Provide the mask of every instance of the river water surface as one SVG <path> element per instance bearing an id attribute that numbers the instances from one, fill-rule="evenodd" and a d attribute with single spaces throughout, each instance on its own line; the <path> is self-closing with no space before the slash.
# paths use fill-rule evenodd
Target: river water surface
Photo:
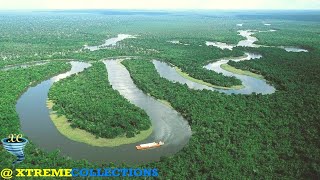
<path id="1" fill-rule="evenodd" d="M 166 156 L 173 155 L 184 147 L 191 136 L 191 130 L 188 124 L 179 113 L 142 92 L 134 85 L 128 72 L 121 64 L 114 60 L 104 61 L 108 70 L 108 74 L 110 82 L 114 88 L 135 105 L 145 110 L 151 119 L 153 127 L 153 133 L 145 140 L 137 143 L 118 146 L 116 147 L 95 147 L 79 142 L 73 141 L 62 135 L 57 129 L 49 117 L 49 111 L 46 105 L 49 90 L 53 83 L 58 81 L 71 75 L 82 71 L 91 65 L 87 63 L 77 62 L 71 62 L 72 68 L 69 72 L 63 73 L 41 83 L 34 87 L 31 87 L 21 96 L 16 105 L 16 109 L 20 119 L 22 131 L 31 141 L 44 150 L 51 151 L 59 149 L 63 155 L 69 156 L 73 159 L 85 159 L 89 161 L 101 163 L 115 162 L 118 163 L 125 162 L 129 164 L 137 164 L 150 162 L 159 160 L 161 156 Z M 135 146 L 141 143 L 145 143 L 163 140 L 166 144 L 158 148 L 145 151 L 140 151 L 136 150 Z"/>
<path id="2" fill-rule="evenodd" d="M 65 78 L 73 74 L 81 72 L 86 68 L 90 67 L 90 64 L 81 62 L 71 62 L 72 68 L 69 72 L 63 73 L 52 78 L 42 82 L 34 87 L 30 87 L 20 98 L 17 102 L 16 109 L 20 119 L 22 130 L 29 139 L 44 150 L 51 151 L 59 149 L 63 155 L 67 155 L 74 159 L 84 159 L 95 162 L 103 163 L 114 162 L 118 163 L 125 162 L 129 164 L 137 164 L 157 161 L 163 156 L 169 156 L 174 154 L 183 148 L 188 142 L 191 136 L 191 130 L 186 120 L 180 114 L 170 107 L 143 93 L 133 82 L 127 69 L 121 64 L 119 60 L 104 60 L 108 73 L 109 81 L 113 88 L 132 103 L 146 112 L 150 118 L 153 126 L 153 132 L 147 139 L 137 143 L 123 145 L 115 147 L 97 147 L 78 142 L 73 141 L 62 135 L 57 129 L 49 117 L 49 111 L 46 105 L 49 91 L 53 83 Z M 171 81 L 183 84 L 187 84 L 189 88 L 200 90 L 204 89 L 222 92 L 228 94 L 249 94 L 253 93 L 270 94 L 275 92 L 275 88 L 262 79 L 236 74 L 223 70 L 220 66 L 230 61 L 241 61 L 261 58 L 260 54 L 246 53 L 245 57 L 231 58 L 225 58 L 209 64 L 203 67 L 226 76 L 234 76 L 242 81 L 244 88 L 238 90 L 230 89 L 230 90 L 215 88 L 193 82 L 181 76 L 174 68 L 163 62 L 154 60 L 153 63 L 160 76 L 166 78 Z M 126 38 L 134 38 L 134 36 L 123 34 L 119 34 L 117 37 L 106 40 L 104 44 L 97 46 L 85 46 L 85 49 L 93 51 L 109 47 Z M 247 39 L 239 42 L 236 46 L 259 47 L 255 43 L 258 39 L 252 36 L 254 32 L 250 30 L 240 30 L 239 34 Z M 165 146 L 145 151 L 137 151 L 135 146 L 139 144 L 152 142 L 161 140 L 165 142 Z M 234 46 L 219 42 L 208 42 L 207 45 L 213 45 L 223 49 L 230 49 Z M 308 52 L 292 47 L 283 47 L 285 50 L 293 52 Z M 177 41 L 173 43 L 181 43 Z M 8 70 L 13 67 L 8 67 Z"/>
<path id="3" fill-rule="evenodd" d="M 115 46 L 117 42 L 121 41 L 125 39 L 131 38 L 135 38 L 137 37 L 127 34 L 118 34 L 118 36 L 116 37 L 107 39 L 104 44 L 96 46 L 89 46 L 85 45 L 84 48 L 85 49 L 89 49 L 90 51 L 94 51 L 102 49 L 105 49 L 111 46 Z"/>
<path id="4" fill-rule="evenodd" d="M 308 50 L 296 47 L 286 47 L 283 46 L 279 47 L 287 51 L 288 52 L 308 52 Z"/>
<path id="5" fill-rule="evenodd" d="M 222 92 L 226 94 L 249 94 L 253 93 L 270 94 L 275 92 L 275 88 L 267 83 L 265 79 L 259 79 L 252 77 L 244 75 L 236 74 L 225 70 L 221 68 L 221 65 L 229 62 L 227 61 L 241 61 L 261 58 L 262 56 L 258 54 L 246 53 L 244 57 L 232 58 L 224 58 L 218 61 L 209 64 L 204 67 L 209 70 L 212 70 L 218 73 L 221 73 L 226 76 L 233 76 L 241 80 L 245 88 L 239 89 L 232 89 L 228 90 L 219 88 L 215 88 L 204 85 L 187 79 L 182 76 L 176 71 L 174 67 L 169 66 L 167 63 L 155 60 L 152 61 L 156 69 L 160 76 L 165 78 L 171 81 L 176 82 L 183 84 L 187 84 L 188 87 L 192 89 L 199 90 L 205 89 L 215 91 Z"/>

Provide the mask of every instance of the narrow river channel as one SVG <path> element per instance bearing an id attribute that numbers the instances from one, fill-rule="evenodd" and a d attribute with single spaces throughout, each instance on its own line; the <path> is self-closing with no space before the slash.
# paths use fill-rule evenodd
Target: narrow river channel
<path id="1" fill-rule="evenodd" d="M 16 109 L 20 119 L 22 131 L 31 141 L 41 148 L 48 151 L 60 150 L 62 154 L 70 157 L 74 159 L 85 159 L 92 162 L 104 163 L 113 162 L 118 163 L 125 162 L 128 164 L 141 164 L 159 160 L 161 156 L 166 156 L 173 155 L 184 147 L 188 142 L 191 135 L 191 130 L 188 124 L 179 113 L 166 105 L 145 94 L 134 85 L 128 71 L 120 64 L 115 60 L 104 61 L 108 70 L 109 80 L 115 90 L 117 90 L 126 98 L 134 104 L 146 111 L 152 122 L 153 128 L 153 132 L 146 140 L 136 143 L 123 145 L 115 147 L 97 147 L 78 142 L 73 141 L 62 135 L 57 129 L 49 117 L 50 110 L 46 107 L 46 102 L 48 97 L 48 93 L 53 83 L 65 78 L 73 74 L 78 73 L 90 66 L 90 64 L 81 62 L 71 62 L 72 68 L 69 72 L 63 73 L 41 83 L 34 87 L 31 87 L 21 96 L 16 105 Z M 136 150 L 135 146 L 141 143 L 151 142 L 160 140 L 164 141 L 165 145 L 159 148 L 153 149 L 146 151 L 140 151 Z"/>
<path id="2" fill-rule="evenodd" d="M 209 70 L 212 70 L 218 73 L 221 73 L 226 76 L 233 76 L 241 80 L 244 87 L 240 89 L 225 89 L 210 87 L 190 80 L 182 76 L 176 71 L 174 67 L 168 65 L 167 63 L 155 60 L 152 61 L 156 69 L 160 76 L 165 78 L 173 82 L 177 82 L 182 84 L 186 84 L 190 89 L 200 90 L 205 89 L 215 91 L 222 92 L 226 94 L 249 94 L 256 93 L 267 94 L 271 94 L 275 92 L 275 88 L 269 84 L 263 79 L 259 79 L 245 75 L 236 74 L 225 70 L 221 68 L 221 65 L 226 63 L 231 60 L 234 61 L 241 61 L 261 58 L 261 55 L 250 53 L 246 53 L 244 57 L 232 58 L 224 58 L 218 61 L 209 64 L 204 67 Z"/>
<path id="3" fill-rule="evenodd" d="M 65 78 L 73 74 L 81 72 L 92 65 L 87 63 L 74 61 L 70 62 L 72 66 L 71 70 L 44 81 L 34 87 L 30 87 L 19 99 L 16 105 L 16 109 L 20 119 L 22 130 L 29 140 L 34 143 L 42 149 L 49 151 L 60 150 L 61 154 L 68 156 L 75 160 L 80 159 L 84 159 L 93 162 L 103 163 L 116 162 L 114 163 L 140 164 L 157 161 L 163 156 L 169 156 L 176 153 L 186 146 L 192 134 L 190 127 L 185 119 L 171 107 L 142 92 L 133 82 L 127 69 L 117 59 L 103 60 L 107 68 L 109 81 L 115 91 L 116 90 L 133 104 L 142 109 L 147 113 L 151 120 L 153 128 L 152 134 L 146 139 L 140 142 L 112 147 L 98 147 L 71 140 L 61 134 L 57 129 L 51 120 L 49 115 L 50 111 L 46 106 L 49 91 L 53 83 Z M 249 94 L 253 93 L 270 94 L 275 92 L 275 88 L 267 83 L 266 80 L 233 73 L 222 69 L 220 65 L 225 64 L 229 61 L 239 61 L 257 59 L 261 58 L 260 54 L 246 53 L 244 57 L 232 58 L 225 58 L 209 64 L 203 67 L 226 76 L 234 76 L 242 81 L 243 89 L 223 89 L 215 88 L 194 82 L 185 78 L 178 73 L 175 69 L 164 62 L 153 60 L 153 63 L 160 76 L 166 78 L 171 81 L 187 84 L 189 88 L 200 90 L 204 89 L 222 92 L 228 94 Z M 93 51 L 109 47 L 114 45 L 118 42 L 127 38 L 136 38 L 130 35 L 120 34 L 117 37 L 106 40 L 104 44 L 99 46 L 85 46 L 85 49 Z M 258 47 L 254 44 L 257 40 L 253 35 L 253 31 L 248 30 L 244 31 L 239 31 L 239 35 L 248 38 L 239 42 L 237 46 L 241 46 Z M 144 143 L 154 142 L 155 141 L 164 141 L 165 145 L 158 148 L 142 151 L 136 150 L 135 146 Z M 233 46 L 229 46 L 223 43 L 207 42 L 207 45 L 219 46 L 223 49 L 228 49 L 232 50 Z M 307 51 L 291 47 L 286 51 L 301 52 L 307 52 Z M 16 67 L 10 66 L 5 70 L 9 70 Z M 34 65 L 45 65 L 40 63 Z M 26 68 L 30 65 L 20 67 Z"/>

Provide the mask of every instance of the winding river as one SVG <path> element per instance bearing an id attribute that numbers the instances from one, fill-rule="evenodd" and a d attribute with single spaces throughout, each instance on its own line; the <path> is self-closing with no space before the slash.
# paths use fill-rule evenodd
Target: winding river
<path id="1" fill-rule="evenodd" d="M 87 49 L 91 51 L 96 51 L 102 49 L 106 49 L 111 46 L 115 46 L 117 42 L 119 42 L 125 39 L 132 38 L 136 38 L 135 36 L 127 34 L 118 34 L 118 36 L 116 37 L 107 39 L 104 44 L 95 46 L 90 46 L 86 45 L 85 44 L 84 49 Z"/>
<path id="2" fill-rule="evenodd" d="M 78 142 L 73 141 L 62 135 L 57 129 L 49 117 L 50 112 L 46 106 L 46 102 L 48 97 L 48 93 L 52 84 L 73 74 L 80 72 L 91 66 L 90 64 L 81 62 L 71 62 L 72 68 L 69 72 L 63 73 L 52 78 L 42 82 L 35 87 L 31 87 L 21 96 L 16 105 L 16 109 L 20 119 L 22 131 L 26 134 L 31 141 L 45 150 L 50 151 L 60 149 L 61 153 L 74 159 L 85 159 L 94 162 L 102 163 L 113 162 L 119 163 L 124 162 L 131 164 L 137 164 L 150 162 L 159 160 L 161 156 L 167 156 L 175 154 L 185 146 L 191 136 L 191 130 L 187 122 L 178 112 L 164 104 L 145 94 L 135 86 L 127 70 L 120 63 L 115 60 L 106 60 L 104 62 L 108 71 L 109 80 L 115 90 L 117 90 L 132 103 L 146 111 L 150 118 L 154 129 L 152 134 L 146 139 L 140 142 L 132 144 L 128 144 L 115 147 L 97 147 Z M 146 151 L 137 151 L 135 145 L 142 143 L 146 143 L 160 140 L 164 141 L 165 145 L 159 148 L 153 149 Z"/>
<path id="3" fill-rule="evenodd" d="M 121 145 L 116 147 L 98 147 L 71 140 L 61 134 L 57 129 L 51 120 L 49 115 L 50 111 L 46 106 L 49 91 L 53 83 L 68 77 L 73 74 L 81 72 L 92 65 L 88 63 L 74 61 L 70 62 L 72 66 L 71 70 L 44 81 L 34 87 L 30 87 L 20 98 L 17 102 L 16 109 L 20 119 L 22 131 L 26 134 L 31 141 L 43 149 L 51 152 L 58 149 L 61 153 L 74 159 L 83 159 L 94 162 L 102 163 L 115 162 L 115 163 L 140 164 L 159 160 L 163 156 L 170 156 L 181 150 L 188 142 L 192 133 L 190 127 L 185 119 L 171 107 L 142 92 L 134 83 L 125 67 L 120 63 L 121 59 L 111 59 L 103 61 L 107 69 L 109 81 L 113 88 L 133 104 L 142 109 L 147 113 L 151 120 L 153 128 L 152 134 L 146 139 L 137 143 Z M 244 88 L 240 89 L 221 89 L 211 87 L 188 80 L 179 74 L 175 69 L 164 62 L 153 60 L 153 64 L 160 75 L 161 76 L 171 81 L 183 84 L 187 84 L 189 88 L 199 90 L 205 89 L 209 90 L 222 92 L 228 94 L 249 94 L 253 93 L 270 94 L 275 92 L 275 88 L 267 83 L 266 80 L 233 73 L 222 69 L 220 65 L 225 64 L 229 61 L 242 61 L 262 58 L 260 54 L 246 53 L 245 56 L 236 58 L 224 58 L 203 67 L 226 76 L 234 76 L 242 81 Z M 132 36 L 119 34 L 118 37 L 106 40 L 104 44 L 99 46 L 87 46 L 84 48 L 93 51 L 103 49 L 109 46 L 113 46 L 115 43 L 127 38 L 135 38 Z M 239 34 L 247 39 L 239 42 L 236 46 L 241 46 L 258 47 L 253 43 L 258 40 L 252 36 L 253 32 L 249 30 L 244 31 L 239 31 Z M 137 151 L 134 145 L 161 140 L 165 142 L 164 146 L 146 151 Z M 228 49 L 232 50 L 232 47 L 224 43 L 213 43 L 207 42 L 207 45 L 220 46 L 224 49 Z M 294 49 L 291 51 L 301 52 L 301 50 Z M 9 67 L 3 70 L 9 70 L 15 67 Z M 23 69 L 29 66 L 22 66 Z"/>
<path id="4" fill-rule="evenodd" d="M 223 50 L 226 49 L 231 50 L 236 47 L 251 47 L 255 48 L 262 47 L 275 47 L 283 49 L 288 52 L 308 52 L 308 50 L 299 47 L 285 46 L 273 46 L 259 45 L 254 43 L 258 41 L 258 39 L 252 35 L 258 32 L 261 33 L 275 32 L 278 30 L 272 29 L 266 31 L 250 30 L 242 30 L 236 31 L 240 34 L 237 34 L 247 39 L 239 41 L 236 45 L 232 44 L 228 44 L 223 42 L 213 41 L 215 42 L 207 41 L 206 40 L 206 45 L 209 46 L 213 46 L 219 48 Z"/>
<path id="5" fill-rule="evenodd" d="M 165 78 L 173 82 L 177 82 L 183 84 L 187 84 L 188 87 L 192 89 L 199 90 L 205 89 L 215 91 L 222 92 L 228 94 L 249 94 L 253 93 L 270 94 L 275 92 L 275 88 L 267 83 L 265 79 L 259 79 L 245 75 L 236 74 L 225 70 L 221 68 L 221 64 L 226 64 L 229 60 L 236 61 L 241 61 L 245 60 L 258 59 L 262 57 L 261 55 L 257 54 L 249 53 L 245 53 L 245 57 L 233 58 L 224 58 L 218 61 L 209 64 L 205 66 L 206 69 L 215 71 L 216 72 L 221 73 L 226 76 L 234 76 L 242 81 L 244 88 L 240 89 L 229 89 L 231 90 L 210 87 L 190 80 L 183 77 L 176 71 L 174 67 L 168 65 L 167 63 L 155 60 L 152 61 L 156 69 L 160 76 Z"/>
<path id="6" fill-rule="evenodd" d="M 156 69 L 160 76 L 169 80 L 173 82 L 177 82 L 181 84 L 186 84 L 190 89 L 201 90 L 205 89 L 208 90 L 221 92 L 227 94 L 250 94 L 254 93 L 261 94 L 273 94 L 276 90 L 274 87 L 267 83 L 265 79 L 261 79 L 253 77 L 246 75 L 237 74 L 223 69 L 220 65 L 226 64 L 230 61 L 234 61 L 236 62 L 255 59 L 259 59 L 263 56 L 259 54 L 249 53 L 245 53 L 245 57 L 233 57 L 223 58 L 215 62 L 210 63 L 203 68 L 214 71 L 230 77 L 232 76 L 240 80 L 241 80 L 242 84 L 244 87 L 240 89 L 234 89 L 216 88 L 205 85 L 188 79 L 179 74 L 174 67 L 168 65 L 167 63 L 156 60 L 153 60 L 153 63 Z M 238 42 L 237 45 L 228 44 L 221 42 L 214 42 L 206 41 L 206 46 L 213 46 L 225 50 L 223 49 L 233 50 L 233 48 L 238 46 L 243 47 L 251 47 L 255 48 L 260 47 L 274 47 L 272 46 L 266 46 L 254 44 L 259 40 L 253 36 L 256 32 L 275 32 L 276 30 L 272 29 L 267 31 L 247 30 L 238 30 L 239 35 L 246 38 L 246 39 Z M 308 50 L 296 47 L 281 46 L 277 47 L 283 49 L 289 52 L 308 52 Z"/>

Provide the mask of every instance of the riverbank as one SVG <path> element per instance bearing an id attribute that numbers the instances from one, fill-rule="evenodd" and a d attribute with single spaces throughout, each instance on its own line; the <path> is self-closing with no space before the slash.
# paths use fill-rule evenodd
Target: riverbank
<path id="1" fill-rule="evenodd" d="M 264 78 L 263 76 L 252 72 L 239 69 L 236 68 L 227 64 L 222 64 L 220 67 L 225 70 L 231 72 L 235 74 L 244 75 L 259 79 L 263 80 Z"/>
<path id="2" fill-rule="evenodd" d="M 205 82 L 202 80 L 196 79 L 192 77 L 188 74 L 184 72 L 179 68 L 175 66 L 174 67 L 174 68 L 178 74 L 187 79 L 193 82 L 197 83 L 211 87 L 220 89 L 231 90 L 238 90 L 244 88 L 244 86 L 243 85 L 239 85 L 228 87 L 219 86 L 215 85 Z"/>
<path id="3" fill-rule="evenodd" d="M 52 100 L 47 100 L 47 106 L 50 111 L 50 118 L 56 127 L 59 132 L 66 137 L 71 140 L 88 144 L 92 146 L 105 147 L 113 147 L 122 145 L 127 144 L 135 143 L 143 140 L 150 136 L 153 130 L 153 129 L 152 125 L 148 130 L 142 131 L 139 132 L 141 133 L 134 136 L 136 137 L 128 138 L 124 136 L 120 136 L 112 139 L 102 138 L 96 138 L 96 136 L 84 130 L 77 128 L 73 128 L 71 127 L 71 123 L 69 123 L 67 118 L 64 115 L 60 116 L 54 111 L 52 111 L 52 108 L 54 104 Z"/>

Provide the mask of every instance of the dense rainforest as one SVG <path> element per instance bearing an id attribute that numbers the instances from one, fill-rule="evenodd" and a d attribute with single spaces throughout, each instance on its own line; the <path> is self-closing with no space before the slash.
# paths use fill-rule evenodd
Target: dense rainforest
<path id="1" fill-rule="evenodd" d="M 300 21 L 281 19 L 281 14 L 275 19 L 268 19 L 268 14 L 264 14 L 264 19 L 258 18 L 243 19 L 232 15 L 187 14 L 152 16 L 104 15 L 93 13 L 50 13 L 0 13 L 0 68 L 6 65 L 45 60 L 74 59 L 85 61 L 95 61 L 110 57 L 121 56 L 140 56 L 140 59 L 122 62 L 129 71 L 137 86 L 145 92 L 156 98 L 168 101 L 189 123 L 193 133 L 189 142 L 181 151 L 170 157 L 163 157 L 160 161 L 138 166 L 159 168 L 159 179 L 320 179 L 320 121 L 319 117 L 320 101 L 319 87 L 320 53 L 320 24 L 313 18 L 320 19 L 315 15 L 310 16 L 298 14 Z M 185 85 L 174 83 L 160 77 L 150 60 L 157 59 L 171 63 L 194 77 L 216 85 L 232 86 L 240 83 L 237 79 L 220 75 L 212 71 L 205 70 L 202 66 L 223 57 L 240 56 L 246 52 L 254 52 L 262 54 L 263 58 L 259 60 L 227 63 L 237 68 L 261 74 L 277 89 L 276 93 L 269 95 L 254 94 L 250 95 L 231 95 L 205 90 L 191 90 Z M 15 104 L 20 95 L 30 86 L 71 68 L 68 64 L 58 61 L 49 64 L 0 72 L 0 136 L 4 137 L 12 133 L 21 133 L 18 115 L 15 110 Z M 91 110 L 95 104 L 103 113 L 110 109 L 101 109 L 104 105 L 96 101 L 82 100 L 90 95 L 89 89 L 99 94 L 99 100 L 108 103 L 107 97 L 118 102 L 123 102 L 128 109 L 137 109 L 131 106 L 115 91 L 111 91 L 105 68 L 101 63 L 93 63 L 93 67 L 79 74 L 61 81 L 51 89 L 50 96 L 56 93 L 67 98 L 55 102 L 64 102 L 65 107 L 82 105 L 83 113 L 87 107 Z M 92 163 L 85 160 L 76 160 L 64 156 L 60 151 L 48 152 L 38 146 L 30 139 L 25 151 L 26 157 L 23 163 L 16 165 L 16 168 L 23 168 L 116 167 L 111 161 L 100 164 Z M 272 33 L 258 33 L 254 35 L 259 39 L 258 44 L 276 46 L 298 46 L 308 49 L 309 53 L 290 53 L 278 48 L 236 48 L 232 51 L 205 46 L 205 41 L 219 41 L 234 45 L 243 38 L 237 35 L 237 30 L 248 29 L 269 30 L 270 28 L 278 30 Z M 137 39 L 127 39 L 108 49 L 90 52 L 82 49 L 83 45 L 101 45 L 107 38 L 114 37 L 120 33 L 137 34 Z M 3 149 L 0 144 L 0 169 L 10 167 L 15 158 Z M 58 106 L 60 113 L 81 117 L 74 111 L 67 111 Z M 139 110 L 133 114 L 146 120 L 144 113 Z M 166 41 L 178 40 L 183 44 L 173 44 Z M 102 94 L 102 91 L 110 91 L 112 95 Z M 263 26 L 264 22 L 270 23 L 272 26 Z M 242 28 L 235 25 L 239 23 L 243 23 Z M 80 118 L 75 121 L 85 124 Z M 65 90 L 69 93 L 62 94 L 61 90 Z M 82 96 L 72 96 L 73 93 Z"/>
<path id="2" fill-rule="evenodd" d="M 53 111 L 57 111 L 58 115 L 65 115 L 70 122 L 72 127 L 83 129 L 99 137 L 112 138 L 119 136 L 133 137 L 141 131 L 149 129 L 151 125 L 149 118 L 145 112 L 131 103 L 120 95 L 118 91 L 114 90 L 108 82 L 107 72 L 105 66 L 102 62 L 95 63 L 87 70 L 64 80 L 62 80 L 54 84 L 49 93 L 49 99 L 54 101 Z"/>
<path id="3" fill-rule="evenodd" d="M 153 58 L 159 60 L 164 60 L 176 66 L 188 74 L 192 77 L 199 79 L 217 86 L 229 87 L 237 85 L 241 85 L 241 81 L 232 77 L 227 77 L 212 71 L 208 71 L 202 67 L 206 65 L 210 62 L 216 61 L 222 58 L 227 57 L 236 57 L 244 55 L 243 51 L 237 49 L 232 51 L 228 50 L 223 51 L 223 50 L 216 48 L 199 46 L 198 43 L 186 45 L 182 44 L 173 44 L 168 42 L 163 38 L 157 38 L 154 37 L 150 38 L 135 39 L 130 42 L 133 46 L 144 47 L 153 47 L 162 53 L 156 53 L 152 55 Z"/>
<path id="4" fill-rule="evenodd" d="M 176 24 L 170 20 L 170 16 L 162 16 L 150 18 L 142 16 L 137 18 L 128 16 L 124 18 L 117 16 L 98 16 L 95 14 L 81 15 L 46 14 L 43 19 L 35 15 L 31 15 L 31 17 L 13 16 L 11 20 L 0 14 L 0 19 L 6 27 L 0 31 L 3 34 L 0 39 L 3 42 L 0 47 L 3 51 L 0 55 L 4 61 L 0 62 L 0 68 L 2 64 L 14 64 L 28 60 L 57 59 L 64 58 L 87 60 L 98 60 L 109 56 L 134 56 L 132 55 L 146 56 L 155 55 L 154 58 L 165 59 L 177 66 L 194 78 L 201 79 L 207 82 L 215 85 L 228 87 L 242 84 L 239 80 L 232 77 L 225 77 L 214 72 L 205 70 L 201 67 L 211 60 L 216 60 L 223 57 L 236 56 L 240 56 L 244 53 L 240 51 L 223 51 L 219 49 L 205 46 L 205 41 L 210 40 L 219 40 L 224 42 L 236 44 L 242 37 L 237 35 L 236 28 L 230 24 L 226 24 L 220 19 L 213 20 L 207 19 L 200 21 L 198 17 L 191 17 L 192 20 L 186 20 L 182 17 L 176 17 L 180 24 Z M 93 52 L 81 49 L 85 44 L 89 45 L 102 44 L 105 38 L 115 37 L 120 32 L 124 32 L 123 27 L 126 27 L 125 31 L 132 34 L 140 34 L 139 38 L 127 40 L 118 44 L 115 48 Z M 167 42 L 175 39 L 190 45 L 177 45 Z M 26 23 L 28 18 L 33 20 L 34 24 L 30 25 Z M 170 29 L 162 32 L 161 28 L 171 25 Z M 20 33 L 21 29 L 18 27 L 24 27 L 25 31 Z M 45 21 L 45 18 L 52 19 L 52 22 Z M 16 20 L 16 24 L 11 23 L 12 19 Z M 66 21 L 60 21 L 63 17 Z M 229 22 L 235 22 L 234 18 Z M 163 22 L 159 24 L 155 20 Z M 179 28 L 185 28 L 184 32 Z M 135 22 L 135 24 L 130 23 L 130 21 Z M 202 26 L 197 26 L 199 22 Z M 53 24 L 60 23 L 55 26 Z M 36 32 L 37 36 L 33 36 Z"/>
<path id="5" fill-rule="evenodd" d="M 9 134 L 16 133 L 24 133 L 20 131 L 20 125 L 19 118 L 16 112 L 15 107 L 16 102 L 19 97 L 26 89 L 29 85 L 34 85 L 40 81 L 44 80 L 71 68 L 70 64 L 59 62 L 54 62 L 42 66 L 38 66 L 32 67 L 25 69 L 18 69 L 7 71 L 0 71 L 0 78 L 1 82 L 0 91 L 0 116 L 1 126 L 0 137 L 7 137 Z M 36 165 L 40 165 L 46 162 L 53 162 L 52 155 L 56 154 L 56 152 L 47 155 L 33 144 L 31 139 L 31 144 L 26 147 L 25 153 L 31 157 L 26 160 L 25 167 L 30 167 Z M 16 158 L 5 151 L 1 145 L 0 150 L 1 169 L 6 167 L 10 167 L 12 162 Z M 58 163 L 58 161 L 55 161 L 54 164 Z M 27 136 L 24 134 L 25 138 Z"/>
<path id="6" fill-rule="evenodd" d="M 169 101 L 173 107 L 184 115 L 188 120 L 193 132 L 193 137 L 185 151 L 172 158 L 167 158 L 161 165 L 156 164 L 163 172 L 168 166 L 172 168 L 171 176 L 183 178 L 187 176 L 191 178 L 201 177 L 207 179 L 214 178 L 241 177 L 272 178 L 282 176 L 290 179 L 296 177 L 318 177 L 320 172 L 318 164 L 320 159 L 319 152 L 319 117 L 317 112 L 320 107 L 320 95 L 317 88 L 320 83 L 320 79 L 312 76 L 319 73 L 318 62 L 319 58 L 316 54 L 304 55 L 308 62 L 299 61 L 296 53 L 281 55 L 282 59 L 278 59 L 278 51 L 263 49 L 264 54 L 266 54 L 265 60 L 255 64 L 255 69 L 261 69 L 262 74 L 270 74 L 266 77 L 277 77 L 280 81 L 275 83 L 277 87 L 283 87 L 283 89 L 272 95 L 226 95 L 206 90 L 199 91 L 191 90 L 186 86 L 171 82 L 158 76 L 152 62 L 141 60 L 124 61 L 123 63 L 128 69 L 135 82 L 139 88 L 157 98 Z M 288 65 L 289 69 L 280 67 L 275 61 Z M 187 169 L 186 174 L 181 174 L 179 169 Z M 196 162 L 190 166 L 189 161 Z M 171 166 L 176 163 L 180 167 Z M 290 81 L 286 80 L 290 77 Z"/>

